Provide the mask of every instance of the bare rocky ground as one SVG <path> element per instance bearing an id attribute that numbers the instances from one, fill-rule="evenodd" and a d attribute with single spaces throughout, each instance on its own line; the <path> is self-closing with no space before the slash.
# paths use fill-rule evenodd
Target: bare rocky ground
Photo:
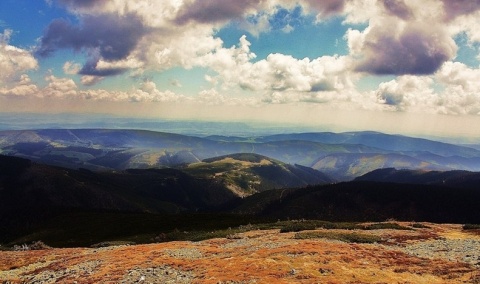
<path id="1" fill-rule="evenodd" d="M 430 283 L 480 283 L 480 232 L 462 230 L 461 225 L 434 224 L 422 223 L 429 228 L 416 228 L 412 230 L 382 230 L 362 231 L 363 234 L 371 234 L 381 237 L 382 241 L 373 244 L 349 243 L 327 238 L 315 239 L 294 239 L 295 233 L 281 233 L 277 230 L 251 231 L 234 235 L 228 238 L 214 239 L 198 242 L 178 242 L 98 248 L 53 249 L 29 251 L 0 251 L 0 283 L 7 283 Z M 345 232 L 341 230 L 328 230 L 328 232 Z"/>

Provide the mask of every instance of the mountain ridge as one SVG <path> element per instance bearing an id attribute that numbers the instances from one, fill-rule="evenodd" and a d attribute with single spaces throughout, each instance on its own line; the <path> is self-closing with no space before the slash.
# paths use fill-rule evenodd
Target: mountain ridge
<path id="1" fill-rule="evenodd" d="M 176 167 L 215 157 L 240 153 L 252 153 L 269 157 L 287 164 L 311 167 L 343 180 L 350 180 L 377 168 L 392 167 L 411 169 L 446 170 L 456 169 L 474 171 L 480 171 L 480 150 L 426 139 L 384 134 L 378 132 L 312 133 L 283 134 L 255 137 L 214 136 L 199 137 L 145 130 L 91 129 L 42 129 L 19 131 L 0 131 L 0 153 L 27 158 L 37 162 L 69 168 L 87 168 L 91 170 L 123 170 L 131 168 L 153 168 Z"/>

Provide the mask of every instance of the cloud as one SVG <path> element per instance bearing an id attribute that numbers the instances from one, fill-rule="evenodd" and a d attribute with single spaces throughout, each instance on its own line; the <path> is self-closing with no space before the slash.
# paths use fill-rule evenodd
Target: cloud
<path id="1" fill-rule="evenodd" d="M 78 73 L 81 69 L 81 65 L 77 63 L 70 61 L 68 61 L 64 63 L 63 70 L 65 74 L 73 75 Z"/>
<path id="2" fill-rule="evenodd" d="M 380 103 L 393 107 L 396 110 L 404 111 L 413 109 L 414 110 L 422 109 L 422 111 L 427 111 L 432 108 L 437 97 L 432 88 L 434 81 L 429 77 L 422 77 L 405 75 L 407 76 L 401 76 L 394 80 L 387 82 L 381 83 L 376 93 L 378 99 Z"/>
<path id="3" fill-rule="evenodd" d="M 403 0 L 385 0 L 382 2 L 385 8 L 389 13 L 398 17 L 404 20 L 408 20 L 412 19 L 413 15 L 411 9 L 407 6 Z"/>
<path id="4" fill-rule="evenodd" d="M 65 20 L 61 19 L 54 20 L 47 28 L 41 40 L 41 43 L 36 52 L 39 56 L 46 57 L 51 55 L 56 51 L 60 49 L 72 49 L 76 51 L 85 51 L 90 54 L 90 59 L 79 72 L 81 75 L 105 76 L 118 75 L 126 70 L 118 69 L 96 70 L 97 62 L 101 59 L 107 61 L 113 61 L 125 59 L 136 47 L 140 40 L 148 31 L 139 18 L 132 14 L 126 14 L 121 16 L 110 14 L 99 16 L 93 16 L 87 15 L 82 18 L 81 24 L 77 26 Z"/>
<path id="5" fill-rule="evenodd" d="M 456 62 L 447 62 L 442 67 L 435 75 L 436 80 L 445 88 L 441 97 L 439 104 L 442 110 L 442 113 L 453 114 L 472 114 L 476 115 L 480 114 L 480 81 L 477 79 L 480 78 L 480 69 L 471 68 L 462 63 Z"/>
<path id="6" fill-rule="evenodd" d="M 177 15 L 175 22 L 179 24 L 184 24 L 190 21 L 193 21 L 201 23 L 210 23 L 227 22 L 232 20 L 241 18 L 247 10 L 254 9 L 259 4 L 260 0 L 247 0 L 243 1 L 233 0 L 195 0 L 186 3 L 188 4 L 183 5 Z"/>
<path id="7" fill-rule="evenodd" d="M 347 63 L 343 58 L 326 56 L 312 60 L 306 59 L 299 60 L 287 55 L 279 54 L 271 54 L 266 59 L 253 64 L 253 69 L 264 83 L 260 85 L 264 90 L 284 91 L 319 92 L 338 90 L 344 89 L 350 83 L 347 78 L 343 77 L 342 73 L 348 72 Z"/>
<path id="8" fill-rule="evenodd" d="M 127 71 L 129 69 L 125 68 L 105 68 L 99 69 L 98 66 L 98 62 L 100 61 L 100 57 L 94 56 L 89 59 L 79 71 L 78 74 L 82 75 L 93 76 L 98 76 L 102 77 L 109 76 L 113 76 L 121 74 Z"/>
<path id="9" fill-rule="evenodd" d="M 446 20 L 448 21 L 460 16 L 465 15 L 471 14 L 479 10 L 480 10 L 480 0 L 442 0 L 443 6 L 444 4 L 444 9 Z"/>
<path id="10" fill-rule="evenodd" d="M 380 75 L 421 75 L 432 74 L 442 66 L 442 64 L 455 56 L 457 49 L 455 42 L 443 30 L 418 24 L 408 24 L 398 31 L 387 28 L 381 28 L 375 27 L 364 31 L 360 37 L 358 33 L 349 32 L 349 46 L 355 46 L 356 52 L 362 55 L 362 57 L 356 69 L 357 71 Z"/>
<path id="11" fill-rule="evenodd" d="M 78 23 L 59 20 L 52 22 L 43 34 L 37 55 L 48 56 L 60 49 L 71 49 L 86 54 L 87 60 L 83 66 L 70 62 L 63 67 L 66 74 L 79 74 L 82 85 L 91 86 L 108 77 L 131 71 L 129 75 L 141 78 L 144 71 L 162 71 L 177 67 L 188 69 L 199 67 L 207 69 L 206 78 L 212 88 L 202 91 L 196 96 L 185 96 L 157 88 L 154 82 L 148 80 L 128 91 L 113 91 L 98 89 L 83 90 L 72 85 L 72 81 L 51 80 L 46 83 L 52 86 L 36 89 L 43 96 L 48 96 L 48 89 L 56 94 L 61 86 L 76 99 L 130 102 L 198 102 L 205 105 L 268 104 L 295 103 L 327 103 L 331 106 L 347 105 L 365 109 L 385 109 L 399 111 L 431 111 L 447 113 L 475 112 L 474 108 L 464 106 L 465 102 L 474 100 L 476 87 L 469 80 L 478 73 L 456 66 L 448 69 L 449 61 L 455 58 L 457 47 L 452 37 L 465 32 L 471 42 L 480 38 L 480 32 L 475 29 L 480 13 L 476 6 L 478 1 L 464 2 L 470 10 L 458 6 L 455 1 L 373 0 L 249 0 L 245 1 L 223 0 L 125 0 L 105 1 L 55 0 L 78 18 Z M 225 26 L 232 25 L 256 38 L 269 31 L 293 32 L 301 21 L 311 20 L 314 15 L 319 23 L 335 16 L 341 17 L 344 25 L 355 24 L 345 35 L 350 54 L 341 56 L 320 56 L 316 58 L 295 58 L 289 55 L 274 53 L 262 58 L 256 58 L 250 47 L 250 43 L 244 35 L 237 46 L 226 47 L 216 33 Z M 357 91 L 355 86 L 360 77 L 369 75 L 398 75 L 394 80 L 380 84 L 376 91 Z M 465 99 L 458 101 L 445 92 L 435 93 L 439 85 Z M 17 85 L 27 89 L 31 84 Z M 176 86 L 177 81 L 170 81 L 171 85 Z M 312 40 L 321 35 L 311 35 Z M 23 72 L 16 72 L 17 79 Z"/>
<path id="12" fill-rule="evenodd" d="M 468 41 L 470 43 L 480 43 L 480 30 L 478 27 L 478 20 L 480 17 L 480 10 L 478 10 L 474 13 L 469 14 L 461 17 L 458 17 L 448 23 L 447 27 L 452 37 L 455 36 L 464 34 L 467 35 Z"/>
<path id="13" fill-rule="evenodd" d="M 95 5 L 99 5 L 103 2 L 105 2 L 102 0 L 58 0 L 58 2 L 69 7 L 74 8 L 78 7 L 81 8 L 91 8 L 95 6 Z"/>
<path id="14" fill-rule="evenodd" d="M 355 30 L 350 28 L 345 36 L 347 40 L 351 56 L 357 60 L 356 71 L 377 75 L 425 75 L 434 74 L 446 62 L 454 58 L 458 48 L 453 38 L 453 34 L 449 25 L 445 24 L 444 13 L 444 6 L 441 1 L 426 0 L 421 2 L 408 0 L 364 1 L 357 1 L 353 0 L 346 3 L 344 14 L 345 18 L 344 24 L 369 24 L 364 30 Z"/>
<path id="15" fill-rule="evenodd" d="M 318 20 L 334 15 L 342 13 L 344 11 L 345 5 L 347 1 L 345 0 L 325 0 L 321 1 L 315 0 L 304 0 L 299 3 L 305 3 L 317 12 L 318 12 L 317 19 Z"/>
<path id="16" fill-rule="evenodd" d="M 14 96 L 18 97 L 37 96 L 39 90 L 37 86 L 31 82 L 30 77 L 25 72 L 39 68 L 38 67 L 38 63 L 30 51 L 25 50 L 11 45 L 9 43 L 13 31 L 8 29 L 1 33 L 0 34 L 0 95 L 5 96 Z"/>
<path id="17" fill-rule="evenodd" d="M 184 96 L 176 94 L 170 90 L 162 91 L 158 90 L 155 83 L 151 81 L 145 81 L 140 84 L 139 88 L 129 91 L 111 91 L 103 89 L 96 89 L 81 91 L 77 92 L 76 97 L 78 99 L 99 101 L 118 102 L 130 102 L 134 103 L 141 102 L 153 102 L 157 103 L 174 102 L 179 102 L 186 99 Z"/>
<path id="18" fill-rule="evenodd" d="M 92 86 L 105 79 L 105 77 L 101 74 L 108 74 L 113 75 L 111 74 L 115 73 L 110 70 L 121 70 L 121 72 L 125 72 L 126 68 L 98 68 L 98 62 L 93 62 L 94 66 L 89 66 L 88 61 L 83 68 L 80 64 L 70 61 L 64 62 L 63 69 L 64 73 L 70 75 L 81 75 L 85 73 L 93 73 L 96 75 L 85 75 L 81 76 L 81 81 L 82 85 L 87 86 Z M 85 68 L 91 68 L 92 72 L 84 72 Z"/>
<path id="19" fill-rule="evenodd" d="M 73 80 L 69 78 L 62 78 L 49 74 L 44 79 L 46 83 L 45 87 L 40 87 L 31 82 L 30 78 L 26 75 L 22 75 L 19 81 L 12 87 L 0 87 L 0 95 L 5 96 L 30 97 L 45 99 L 56 99 L 65 101 L 88 100 L 94 101 L 117 102 L 177 102 L 187 100 L 185 96 L 177 94 L 168 90 L 162 91 L 158 89 L 154 82 L 148 81 L 142 82 L 138 88 L 127 91 L 115 91 L 100 89 L 81 90 Z M 83 85 L 91 85 L 96 83 L 103 78 L 93 76 L 82 76 L 81 80 Z"/>
<path id="20" fill-rule="evenodd" d="M 225 96 L 218 93 L 218 91 L 214 89 L 209 89 L 211 90 L 204 90 L 200 92 L 197 98 L 198 101 L 207 105 L 224 105 L 227 100 Z"/>
<path id="21" fill-rule="evenodd" d="M 208 76 L 209 81 L 220 85 L 225 89 L 239 87 L 244 90 L 262 94 L 273 99 L 266 99 L 270 102 L 293 101 L 323 101 L 332 99 L 331 94 L 343 92 L 354 88 L 354 81 L 358 79 L 357 75 L 350 72 L 352 63 L 348 57 L 332 56 L 325 56 L 312 60 L 305 58 L 300 60 L 288 55 L 278 54 L 271 54 L 265 59 L 254 62 L 255 54 L 250 51 L 250 43 L 244 35 L 240 40 L 238 47 L 233 47 L 229 49 L 221 48 L 201 58 L 199 65 L 208 66 L 219 74 L 215 77 Z M 274 99 L 280 96 L 283 99 Z M 283 97 L 282 93 L 288 94 Z"/>
<path id="22" fill-rule="evenodd" d="M 76 97 L 78 89 L 76 83 L 72 79 L 66 78 L 58 78 L 53 75 L 49 75 L 45 77 L 45 81 L 48 83 L 46 87 L 41 90 L 41 96 L 45 98 L 49 97 L 62 98 L 72 98 Z"/>
<path id="23" fill-rule="evenodd" d="M 261 35 L 259 34 L 265 33 L 272 30 L 271 25 L 271 15 L 267 13 L 260 13 L 255 15 L 251 15 L 244 20 L 239 23 L 239 25 L 242 29 L 246 31 L 252 35 L 257 38 Z"/>
<path id="24" fill-rule="evenodd" d="M 112 1 L 94 1 L 58 0 L 58 2 L 79 18 L 79 24 L 73 24 L 65 20 L 55 20 L 46 29 L 37 52 L 41 56 L 48 56 L 60 49 L 71 49 L 87 54 L 88 60 L 78 72 L 79 75 L 105 77 L 121 74 L 130 70 L 137 76 L 145 70 L 156 70 L 160 71 L 179 66 L 189 69 L 198 66 L 205 66 L 203 62 L 205 57 L 214 52 L 221 52 L 223 41 L 215 36 L 215 31 L 231 20 L 256 37 L 271 29 L 271 25 L 279 15 L 287 14 L 278 29 L 290 33 L 294 27 L 292 17 L 300 17 L 303 11 L 298 5 L 302 5 L 324 15 L 331 15 L 342 11 L 345 1 L 331 0 L 327 1 L 253 0 L 241 1 L 223 0 L 149 1 L 145 0 L 133 1 L 120 0 Z"/>
<path id="25" fill-rule="evenodd" d="M 400 76 L 393 80 L 387 82 L 381 83 L 375 92 L 378 102 L 390 110 L 423 113 L 430 113 L 454 115 L 480 115 L 480 83 L 477 78 L 480 78 L 480 69 L 471 68 L 462 63 L 449 61 L 443 64 L 441 68 L 433 75 L 429 76 L 412 76 L 410 75 Z"/>
<path id="26" fill-rule="evenodd" d="M 96 84 L 104 79 L 105 79 L 105 77 L 95 76 L 86 75 L 81 77 L 81 83 L 86 86 L 92 86 Z"/>
<path id="27" fill-rule="evenodd" d="M 159 91 L 155 83 L 151 81 L 146 81 L 141 84 L 140 88 L 129 94 L 129 101 L 136 102 L 142 102 L 146 101 L 151 102 L 169 102 L 180 101 L 184 99 L 184 97 L 176 94 L 173 92 L 168 90 L 166 91 Z"/>
<path id="28" fill-rule="evenodd" d="M 28 96 L 37 96 L 39 91 L 38 87 L 34 84 L 32 84 L 31 80 L 28 75 L 24 74 L 22 75 L 21 75 L 19 79 L 13 86 L 9 87 L 0 87 L 0 95 L 7 96 L 27 97 Z"/>
<path id="29" fill-rule="evenodd" d="M 7 29 L 2 33 L 0 33 L 0 83 L 6 84 L 13 83 L 21 79 L 21 75 L 26 71 L 33 70 L 38 68 L 38 63 L 36 59 L 32 56 L 31 52 L 11 45 L 9 43 L 10 38 L 12 34 L 12 30 Z"/>
<path id="30" fill-rule="evenodd" d="M 194 105 L 196 104 L 200 104 L 200 106 L 219 106 L 223 107 L 228 106 L 238 107 L 243 106 L 258 107 L 256 106 L 262 105 L 262 101 L 256 97 L 244 97 L 242 98 L 229 96 L 221 94 L 220 92 L 213 88 L 214 89 L 203 90 L 195 97 L 188 102 Z"/>
<path id="31" fill-rule="evenodd" d="M 442 83 L 448 86 L 453 86 L 461 88 L 463 91 L 473 93 L 478 93 L 480 97 L 480 69 L 474 69 L 469 67 L 462 63 L 458 62 L 446 62 L 442 67 L 436 75 L 436 78 Z"/>

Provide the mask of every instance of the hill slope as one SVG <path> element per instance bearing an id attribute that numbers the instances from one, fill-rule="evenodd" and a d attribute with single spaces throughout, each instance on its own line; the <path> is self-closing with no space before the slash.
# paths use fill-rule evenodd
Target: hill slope
<path id="1" fill-rule="evenodd" d="M 37 164 L 25 159 L 0 155 L 0 230 L 2 234 L 13 228 L 25 229 L 34 224 L 58 215 L 75 211 L 88 212 L 108 211 L 123 212 L 170 213 L 192 212 L 213 210 L 240 197 L 286 185 L 296 187 L 308 184 L 320 184 L 331 181 L 326 176 L 317 171 L 297 166 L 290 166 L 261 156 L 250 154 L 240 154 L 228 159 L 224 157 L 193 165 L 184 169 L 134 169 L 116 172 L 94 172 L 84 169 L 76 170 Z M 259 163 L 245 161 L 245 157 L 260 161 Z"/>
<path id="2" fill-rule="evenodd" d="M 186 172 L 194 176 L 205 177 L 210 177 L 214 180 L 219 181 L 238 195 L 244 197 L 259 192 L 276 188 L 296 187 L 310 185 L 323 184 L 335 182 L 330 177 L 316 170 L 298 165 L 289 165 L 273 159 L 261 155 L 246 153 L 241 153 L 212 158 L 203 160 L 201 163 L 196 163 L 190 164 L 182 169 Z"/>
<path id="3" fill-rule="evenodd" d="M 407 184 L 372 182 L 362 182 L 358 181 L 328 185 L 286 190 L 276 190 L 265 192 L 246 198 L 233 210 L 238 213 L 255 214 L 271 218 L 290 218 L 297 219 L 301 218 L 337 221 L 384 221 L 390 219 L 409 221 L 424 221 L 446 223 L 480 223 L 480 208 L 477 203 L 480 198 L 480 190 L 476 188 L 453 188 L 435 185 Z"/>
<path id="4" fill-rule="evenodd" d="M 452 187 L 469 188 L 479 188 L 480 182 L 480 173 L 476 172 L 462 171 L 431 171 L 409 170 L 399 170 L 392 168 L 387 168 L 385 169 L 379 169 L 366 174 L 355 179 L 357 181 L 366 181 L 383 182 L 400 183 L 421 184 L 440 185 Z"/>

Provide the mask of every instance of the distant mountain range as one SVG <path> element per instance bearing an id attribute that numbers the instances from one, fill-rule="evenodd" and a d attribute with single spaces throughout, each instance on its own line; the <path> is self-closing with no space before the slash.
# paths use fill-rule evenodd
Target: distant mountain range
<path id="1" fill-rule="evenodd" d="M 333 221 L 384 221 L 392 218 L 396 220 L 462 223 L 480 223 L 480 189 L 480 173 L 461 171 L 437 172 L 384 169 L 373 171 L 351 182 L 336 183 L 320 172 L 304 166 L 290 165 L 256 154 L 245 153 L 218 157 L 187 165 L 181 168 L 145 169 L 94 172 L 86 169 L 77 170 L 39 164 L 26 159 L 0 155 L 0 243 L 16 240 L 24 236 L 31 239 L 40 234 L 44 240 L 54 239 L 66 244 L 57 233 L 67 231 L 70 237 L 76 229 L 73 219 L 81 218 L 83 231 L 89 229 L 89 220 L 99 219 L 94 225 L 105 227 L 104 231 L 112 238 L 118 227 L 125 226 L 124 221 L 135 215 L 132 230 L 122 229 L 122 238 L 134 233 L 138 226 L 150 233 L 161 230 L 157 225 L 144 223 L 140 220 L 163 220 L 175 228 L 176 216 L 193 215 L 192 220 L 209 218 L 203 215 L 207 213 L 220 220 L 212 222 L 222 226 L 225 219 L 237 224 L 241 220 L 314 219 Z M 74 243 L 89 243 L 83 239 Z M 82 236 L 89 235 L 82 231 Z M 186 221 L 189 217 L 181 217 Z"/>
<path id="2" fill-rule="evenodd" d="M 338 180 L 351 180 L 376 169 L 393 167 L 401 169 L 480 171 L 480 150 L 468 147 L 417 138 L 373 132 L 327 133 L 311 133 L 287 134 L 253 137 L 214 136 L 200 137 L 158 132 L 134 130 L 78 129 L 45 129 L 47 130 L 0 131 L 0 153 L 30 159 L 41 163 L 75 169 L 82 168 L 93 170 L 116 170 L 179 167 L 211 158 L 239 153 L 251 153 L 265 156 L 287 164 L 313 168 L 325 173 Z"/>

